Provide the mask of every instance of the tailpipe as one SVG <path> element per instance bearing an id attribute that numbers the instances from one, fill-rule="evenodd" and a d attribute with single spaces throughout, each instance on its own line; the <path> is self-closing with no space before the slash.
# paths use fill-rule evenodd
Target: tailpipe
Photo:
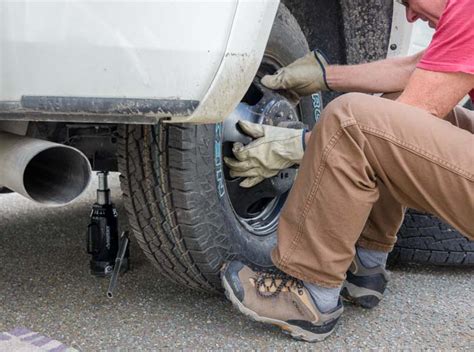
<path id="1" fill-rule="evenodd" d="M 0 131 L 0 185 L 8 188 L 38 203 L 49 206 L 58 206 L 70 203 L 82 194 L 88 186 L 91 178 L 91 166 L 86 156 L 77 149 L 43 140 L 20 136 Z"/>

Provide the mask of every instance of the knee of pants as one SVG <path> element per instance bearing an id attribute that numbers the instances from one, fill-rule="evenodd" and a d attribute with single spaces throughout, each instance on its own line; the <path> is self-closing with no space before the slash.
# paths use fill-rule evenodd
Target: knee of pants
<path id="1" fill-rule="evenodd" d="M 364 119 L 364 113 L 359 113 L 373 101 L 373 99 L 382 99 L 367 94 L 359 93 L 347 93 L 336 98 L 327 105 L 323 111 L 321 119 L 321 124 L 336 123 L 339 125 L 349 120 L 355 120 Z"/>

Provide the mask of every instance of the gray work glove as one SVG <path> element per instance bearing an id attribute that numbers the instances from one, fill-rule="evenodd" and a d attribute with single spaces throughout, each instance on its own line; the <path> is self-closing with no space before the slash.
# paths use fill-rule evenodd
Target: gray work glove
<path id="1" fill-rule="evenodd" d="M 274 75 L 266 75 L 261 79 L 261 83 L 268 88 L 276 90 L 291 90 L 299 96 L 306 96 L 311 95 L 319 91 L 328 91 L 332 90 L 327 86 L 325 69 L 328 64 L 323 54 L 320 51 L 316 50 L 309 53 L 303 57 L 295 61 L 291 64 L 278 70 Z"/>
<path id="2" fill-rule="evenodd" d="M 278 174 L 280 170 L 288 168 L 301 162 L 304 152 L 304 129 L 293 129 L 257 124 L 241 120 L 238 124 L 246 134 L 256 139 L 244 146 L 242 143 L 234 143 L 233 152 L 237 160 L 230 158 L 224 157 L 224 161 L 230 169 L 230 177 L 246 177 L 239 185 L 244 188 L 250 188 L 261 182 L 266 178 L 272 177 Z"/>

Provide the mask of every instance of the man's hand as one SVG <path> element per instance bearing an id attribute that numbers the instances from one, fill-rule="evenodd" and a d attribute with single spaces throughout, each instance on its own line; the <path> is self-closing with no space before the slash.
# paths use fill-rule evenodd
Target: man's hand
<path id="1" fill-rule="evenodd" d="M 261 182 L 265 179 L 277 175 L 279 171 L 300 163 L 303 157 L 304 152 L 303 141 L 305 130 L 301 129 L 298 130 L 257 124 L 246 121 L 239 121 L 239 125 L 246 134 L 256 139 L 245 146 L 241 143 L 235 143 L 233 147 L 233 152 L 237 160 L 224 157 L 224 161 L 229 168 L 231 177 L 246 177 L 240 184 L 242 188 L 250 188 Z"/>
<path id="2" fill-rule="evenodd" d="M 267 75 L 262 78 L 261 83 L 268 88 L 273 89 L 281 89 L 293 91 L 295 93 L 299 96 L 307 96 L 319 91 L 326 91 L 330 90 L 325 81 L 325 69 L 328 64 L 326 60 L 320 51 L 314 51 L 297 60 L 288 66 L 280 69 L 273 75 Z"/>

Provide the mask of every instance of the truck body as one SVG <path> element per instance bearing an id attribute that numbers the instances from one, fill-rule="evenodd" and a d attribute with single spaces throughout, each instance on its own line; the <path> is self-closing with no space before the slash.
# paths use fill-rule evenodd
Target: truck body
<path id="1" fill-rule="evenodd" d="M 15 1 L 7 0 L 0 3 L 1 22 L 0 41 L 1 52 L 0 109 L 1 120 L 18 120 L 85 122 L 154 123 L 165 117 L 177 122 L 211 123 L 223 121 L 235 108 L 244 95 L 256 73 L 262 58 L 279 4 L 278 0 L 164 1 L 139 1 L 135 2 L 109 1 Z M 406 25 L 402 26 L 404 15 L 402 10 L 395 6 L 391 26 L 389 55 L 398 55 L 406 52 L 410 32 Z"/>

